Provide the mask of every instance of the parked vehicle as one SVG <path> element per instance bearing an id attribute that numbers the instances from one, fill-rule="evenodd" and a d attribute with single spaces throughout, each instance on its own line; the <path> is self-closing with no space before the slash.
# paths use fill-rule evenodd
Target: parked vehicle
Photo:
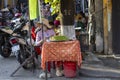
<path id="1" fill-rule="evenodd" d="M 9 41 L 10 37 L 12 36 L 11 33 L 13 31 L 14 31 L 14 29 L 12 30 L 11 26 L 12 26 L 16 27 L 18 24 L 19 23 L 14 24 L 10 23 L 13 25 L 9 26 L 10 27 L 4 26 L 0 26 L 0 55 L 5 58 L 8 58 L 10 56 L 11 52 L 12 48 L 11 50 L 11 45 Z M 6 29 L 8 28 L 9 30 Z M 19 24 L 19 25 L 20 25 L 21 24 Z M 3 31 L 3 29 L 4 29 L 4 30 Z"/>
<path id="2" fill-rule="evenodd" d="M 9 40 L 11 36 L 12 35 L 8 32 L 9 33 L 5 32 L 8 30 L 4 31 L 1 29 L 4 29 L 9 28 L 12 32 L 13 27 L 17 27 L 16 26 L 20 24 L 15 22 L 13 22 L 15 23 L 11 22 L 11 25 L 9 25 L 6 23 L 7 22 L 3 20 L 8 20 L 9 16 L 5 15 L 8 13 L 9 13 L 9 11 L 5 11 L 3 12 L 1 13 L 7 13 L 2 15 L 4 15 L 3 17 L 1 14 L 0 18 L 1 17 L 0 32 L 0 47 L 1 45 L 0 50 L 0 55 L 5 58 L 8 58 L 10 56 L 11 52 L 12 48 L 11 50 L 11 45 L 9 41 Z M 15 20 L 16 20 L 16 19 L 15 18 Z M 5 25 L 4 26 L 4 24 L 5 24 Z M 6 27 L 6 25 L 7 25 L 7 26 Z"/>
<path id="3" fill-rule="evenodd" d="M 0 30 L 0 55 L 5 58 L 9 57 L 11 53 L 11 44 L 9 42 L 10 34 L 7 33 Z"/>
<path id="4" fill-rule="evenodd" d="M 14 16 L 10 13 L 11 12 L 6 10 L 4 11 L 1 10 L 0 12 L 1 14 L 1 19 L 0 23 L 1 21 L 1 26 L 8 26 L 10 22 L 10 21 Z"/>
<path id="5" fill-rule="evenodd" d="M 28 58 L 31 56 L 31 47 L 27 44 L 28 34 L 28 30 L 23 30 L 23 28 L 26 24 L 26 21 L 25 20 L 21 20 L 21 24 L 16 26 L 17 27 L 14 27 L 13 31 L 13 35 L 14 33 L 17 34 L 17 35 L 11 37 L 10 39 L 10 43 L 12 47 L 12 49 L 11 47 L 12 53 L 14 53 L 18 62 L 21 64 Z M 34 66 L 35 64 L 34 65 L 34 60 L 32 59 L 28 61 L 27 62 L 24 66 L 23 64 L 23 68 L 25 69 L 28 69 Z"/>

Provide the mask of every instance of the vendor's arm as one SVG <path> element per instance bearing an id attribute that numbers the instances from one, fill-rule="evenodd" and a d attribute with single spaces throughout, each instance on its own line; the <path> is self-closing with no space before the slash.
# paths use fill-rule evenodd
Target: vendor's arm
<path id="1" fill-rule="evenodd" d="M 38 46 L 43 45 L 41 44 L 45 41 L 41 40 L 37 42 L 36 41 L 36 46 Z"/>
<path id="2" fill-rule="evenodd" d="M 43 43 L 42 35 L 41 37 L 42 34 L 39 32 L 37 32 L 36 39 L 36 44 L 34 45 L 39 46 Z"/>
<path id="3" fill-rule="evenodd" d="M 55 36 L 55 32 L 52 28 L 51 30 L 49 30 L 50 37 Z"/>

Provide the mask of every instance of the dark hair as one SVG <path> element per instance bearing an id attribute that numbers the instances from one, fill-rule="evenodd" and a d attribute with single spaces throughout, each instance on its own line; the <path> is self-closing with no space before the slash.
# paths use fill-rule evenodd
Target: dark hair
<path id="1" fill-rule="evenodd" d="M 54 22 L 49 22 L 50 25 L 54 25 Z"/>

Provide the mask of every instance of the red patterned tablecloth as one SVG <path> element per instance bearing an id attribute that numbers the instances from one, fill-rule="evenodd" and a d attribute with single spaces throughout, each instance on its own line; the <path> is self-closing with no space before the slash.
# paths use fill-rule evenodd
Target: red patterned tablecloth
<path id="1" fill-rule="evenodd" d="M 44 71 L 45 69 L 45 63 L 49 61 L 77 61 L 78 66 L 80 66 L 82 61 L 81 53 L 79 41 L 77 40 L 73 40 L 75 41 L 71 41 L 59 42 L 45 42 L 42 47 L 42 52 L 41 56 L 42 58 L 41 66 L 43 69 Z"/>

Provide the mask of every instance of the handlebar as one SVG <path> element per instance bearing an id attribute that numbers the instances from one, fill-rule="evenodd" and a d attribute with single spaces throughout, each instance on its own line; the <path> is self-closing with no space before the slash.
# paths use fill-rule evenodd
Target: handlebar
<path id="1" fill-rule="evenodd" d="M 19 33 L 26 24 L 26 22 L 22 22 L 21 24 L 15 25 L 17 26 L 13 29 L 13 33 Z"/>

